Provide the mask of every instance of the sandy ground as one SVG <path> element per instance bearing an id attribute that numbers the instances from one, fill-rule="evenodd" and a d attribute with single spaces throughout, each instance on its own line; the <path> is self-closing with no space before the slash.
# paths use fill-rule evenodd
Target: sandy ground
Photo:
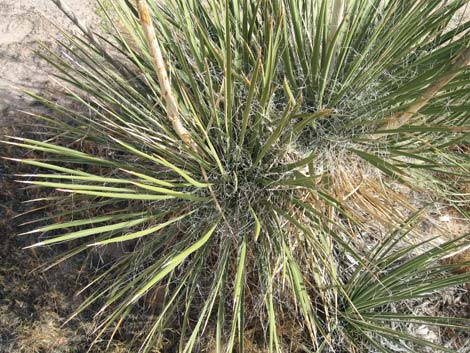
<path id="1" fill-rule="evenodd" d="M 71 28 L 72 24 L 50 0 L 0 0 L 0 123 L 8 120 L 15 115 L 17 109 L 23 109 L 30 104 L 30 100 L 13 88 L 15 87 L 30 90 L 37 92 L 45 85 L 50 83 L 51 68 L 33 52 L 40 48 L 40 42 L 49 47 L 55 48 L 54 40 L 60 37 L 59 31 L 53 24 L 66 28 Z M 63 0 L 74 11 L 77 16 L 92 27 L 97 27 L 98 21 L 93 0 Z"/>
<path id="2" fill-rule="evenodd" d="M 20 250 L 28 240 L 14 235 L 24 231 L 18 228 L 18 224 L 23 222 L 25 218 L 12 218 L 25 211 L 25 207 L 21 202 L 33 196 L 30 191 L 19 188 L 13 180 L 19 166 L 0 159 L 0 235 L 2 242 L 0 249 L 0 353 L 84 353 L 91 343 L 89 332 L 91 327 L 91 318 L 82 317 L 63 327 L 64 320 L 83 298 L 74 297 L 74 293 L 80 284 L 77 280 L 77 269 L 81 269 L 78 259 L 59 269 L 45 273 L 32 271 L 46 261 L 41 252 L 35 253 Z M 55 39 L 60 38 L 60 32 L 53 24 L 72 29 L 72 24 L 56 7 L 50 0 L 0 0 L 0 139 L 7 134 L 24 135 L 31 130 L 28 117 L 19 111 L 41 112 L 41 108 L 18 89 L 24 89 L 40 93 L 46 86 L 54 84 L 51 79 L 52 70 L 34 51 L 40 49 L 40 42 L 52 49 L 56 49 Z M 94 0 L 63 0 L 82 19 L 93 27 L 98 27 L 98 17 L 95 13 Z M 22 152 L 0 145 L 0 156 L 16 156 Z M 112 345 L 111 352 L 129 352 L 120 342 Z M 101 348 L 97 348 L 92 352 L 101 352 Z"/>

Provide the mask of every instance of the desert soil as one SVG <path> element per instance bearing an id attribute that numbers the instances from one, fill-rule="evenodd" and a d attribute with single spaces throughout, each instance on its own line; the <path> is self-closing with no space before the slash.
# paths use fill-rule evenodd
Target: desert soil
<path id="1" fill-rule="evenodd" d="M 84 259 L 77 259 L 62 266 L 58 269 L 44 273 L 34 270 L 46 261 L 42 252 L 33 252 L 20 249 L 32 240 L 17 234 L 25 230 L 16 226 L 28 220 L 28 216 L 17 217 L 28 208 L 21 202 L 35 195 L 33 190 L 19 188 L 14 181 L 14 174 L 18 172 L 16 164 L 0 159 L 0 235 L 2 242 L 0 249 L 0 353 L 81 353 L 86 352 L 91 342 L 92 317 L 86 314 L 66 325 L 61 326 L 72 311 L 83 298 L 74 297 L 74 292 L 84 283 L 86 270 L 80 271 Z M 23 89 L 36 93 L 56 84 L 51 76 L 52 70 L 34 51 L 41 50 L 41 44 L 53 50 L 58 50 L 55 40 L 62 36 L 56 26 L 73 30 L 72 24 L 50 0 L 0 0 L 0 139 L 4 139 L 4 135 L 27 135 L 35 129 L 27 115 L 21 111 L 43 113 L 44 109 L 19 90 Z M 100 27 L 94 0 L 63 0 L 77 16 L 93 28 Z M 23 153 L 0 144 L 0 156 L 14 156 Z M 112 344 L 111 352 L 118 353 L 129 352 L 124 343 L 118 342 Z M 101 352 L 106 342 L 95 347 L 91 352 Z"/>
<path id="2" fill-rule="evenodd" d="M 23 109 L 28 102 L 23 95 L 18 92 L 14 87 L 39 92 L 43 86 L 50 83 L 51 68 L 33 52 L 40 48 L 39 42 L 50 48 L 56 47 L 55 40 L 60 37 L 60 32 L 54 25 L 64 28 L 73 28 L 72 24 L 53 3 L 51 0 L 0 0 L 0 120 L 5 115 L 19 108 Z M 80 18 L 93 27 L 98 27 L 98 18 L 93 0 L 66 0 L 65 2 L 74 12 Z"/>

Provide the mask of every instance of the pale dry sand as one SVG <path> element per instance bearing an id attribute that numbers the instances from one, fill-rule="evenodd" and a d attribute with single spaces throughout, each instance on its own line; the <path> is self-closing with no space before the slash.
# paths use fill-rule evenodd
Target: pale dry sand
<path id="1" fill-rule="evenodd" d="M 51 48 L 56 48 L 55 40 L 60 37 L 60 32 L 54 25 L 69 29 L 73 28 L 72 24 L 51 0 L 0 0 L 0 124 L 11 120 L 19 109 L 27 109 L 31 101 L 17 89 L 25 89 L 37 92 L 51 82 L 50 74 L 53 70 L 33 52 L 39 48 L 40 41 Z M 98 17 L 96 13 L 96 2 L 92 0 L 63 0 L 84 22 L 95 28 L 99 27 Z"/>

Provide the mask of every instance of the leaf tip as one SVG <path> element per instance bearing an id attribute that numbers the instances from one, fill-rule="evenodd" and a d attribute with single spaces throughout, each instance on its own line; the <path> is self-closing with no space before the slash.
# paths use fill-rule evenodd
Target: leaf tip
<path id="1" fill-rule="evenodd" d="M 42 246 L 46 245 L 45 244 L 44 242 L 40 242 L 33 244 L 29 246 L 23 247 L 23 250 L 30 249 Z"/>

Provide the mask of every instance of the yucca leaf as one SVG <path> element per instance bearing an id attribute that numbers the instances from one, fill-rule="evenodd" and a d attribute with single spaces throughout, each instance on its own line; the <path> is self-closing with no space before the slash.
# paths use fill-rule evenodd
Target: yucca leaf
<path id="1" fill-rule="evenodd" d="M 186 249 L 181 253 L 177 255 L 164 264 L 163 268 L 137 292 L 131 300 L 130 303 L 132 303 L 139 299 L 141 296 L 157 283 L 171 272 L 192 253 L 197 250 L 205 244 L 210 238 L 212 234 L 217 227 L 218 223 L 217 221 L 200 239 L 191 246 Z"/>
<path id="2" fill-rule="evenodd" d="M 133 227 L 148 221 L 152 219 L 152 217 L 146 217 L 137 219 L 121 222 L 110 225 L 87 229 L 75 232 L 70 233 L 65 235 L 42 241 L 28 247 L 29 248 L 47 245 L 54 244 L 60 242 L 86 237 L 92 235 L 109 232 L 117 230 L 126 229 Z"/>
<path id="3" fill-rule="evenodd" d="M 170 220 L 156 226 L 137 232 L 126 235 L 115 237 L 95 243 L 90 245 L 93 246 L 98 245 L 103 245 L 120 242 L 127 241 L 139 238 L 150 234 L 155 233 L 164 228 L 181 220 L 194 213 L 196 211 L 192 211 L 181 216 L 170 219 Z"/>

